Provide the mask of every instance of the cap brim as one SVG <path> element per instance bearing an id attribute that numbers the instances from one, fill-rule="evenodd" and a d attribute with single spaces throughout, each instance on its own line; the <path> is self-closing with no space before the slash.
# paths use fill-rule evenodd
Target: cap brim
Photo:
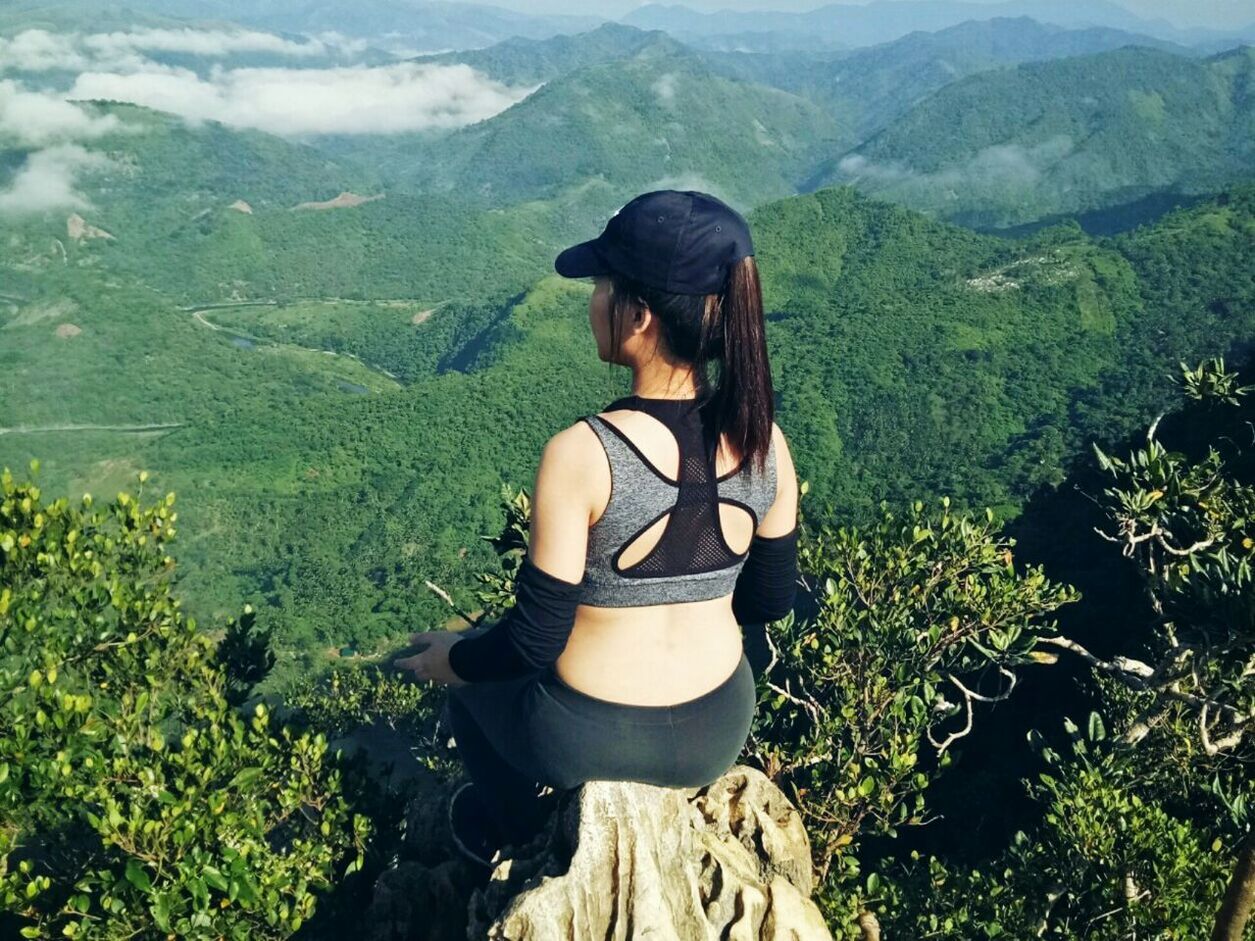
<path id="1" fill-rule="evenodd" d="M 588 277 L 609 274 L 611 271 L 597 247 L 596 240 L 590 240 L 570 247 L 562 251 L 556 258 L 554 264 L 555 271 L 563 277 L 572 278 Z"/>

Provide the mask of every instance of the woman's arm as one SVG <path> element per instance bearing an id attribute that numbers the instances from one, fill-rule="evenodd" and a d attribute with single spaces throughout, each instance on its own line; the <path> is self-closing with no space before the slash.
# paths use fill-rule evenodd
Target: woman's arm
<path id="1" fill-rule="evenodd" d="M 552 437 L 543 450 L 533 489 L 528 553 L 521 565 L 516 583 L 516 603 L 506 615 L 482 635 L 458 640 L 448 650 L 449 665 L 456 675 L 469 683 L 510 678 L 545 667 L 556 661 L 564 649 L 574 622 L 575 610 L 582 594 L 591 507 L 588 466 L 596 441 L 589 441 L 596 434 L 581 421 Z"/>

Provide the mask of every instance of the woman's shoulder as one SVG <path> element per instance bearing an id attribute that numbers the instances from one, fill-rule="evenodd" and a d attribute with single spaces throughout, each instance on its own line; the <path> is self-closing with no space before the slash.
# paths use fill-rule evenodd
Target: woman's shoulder
<path id="1" fill-rule="evenodd" d="M 554 434 L 545 445 L 543 454 L 556 460 L 577 461 L 584 456 L 593 454 L 592 445 L 598 445 L 599 438 L 589 423 L 582 417 Z"/>

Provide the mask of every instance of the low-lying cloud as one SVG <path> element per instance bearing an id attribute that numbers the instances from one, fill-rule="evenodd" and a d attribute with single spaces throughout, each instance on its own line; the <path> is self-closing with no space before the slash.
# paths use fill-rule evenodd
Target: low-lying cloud
<path id="1" fill-rule="evenodd" d="M 89 151 L 77 144 L 60 144 L 29 155 L 23 167 L 17 171 L 8 187 L 0 190 L 0 215 L 15 215 L 35 213 L 53 209 L 90 209 L 90 202 L 75 189 L 80 174 L 106 166 L 109 161 L 103 155 Z"/>
<path id="2" fill-rule="evenodd" d="M 677 78 L 674 73 L 666 73 L 657 79 L 651 87 L 656 96 L 663 105 L 670 106 L 674 101 L 676 90 L 676 84 Z"/>
<path id="3" fill-rule="evenodd" d="M 112 71 L 142 68 L 146 61 L 146 53 L 172 53 L 211 58 L 247 53 L 260 53 L 297 58 L 358 54 L 366 48 L 364 40 L 352 40 L 333 32 L 295 40 L 256 30 L 206 30 L 190 28 L 164 29 L 146 28 L 105 33 L 57 33 L 39 29 L 24 30 L 11 38 L 0 37 L 0 71 L 42 72 L 55 70 L 74 71 L 97 69 Z"/>
<path id="4" fill-rule="evenodd" d="M 358 66 L 320 69 L 247 68 L 227 70 L 216 67 L 206 79 L 187 69 L 151 65 L 141 71 L 125 73 L 90 71 L 79 75 L 67 97 L 79 99 L 108 99 L 125 101 L 176 114 L 194 123 L 212 119 L 233 127 L 252 128 L 287 136 L 338 134 L 394 133 L 434 128 L 453 128 L 491 117 L 530 94 L 535 88 L 507 87 L 465 65 L 399 63 L 380 67 Z"/>
<path id="5" fill-rule="evenodd" d="M 963 164 L 928 173 L 922 173 L 901 162 L 874 162 L 860 154 L 852 154 L 840 159 L 837 167 L 842 176 L 853 181 L 866 180 L 889 187 L 904 184 L 913 186 L 948 188 L 964 187 L 986 190 L 997 187 L 1029 187 L 1038 182 L 1043 174 L 1073 151 L 1074 143 L 1070 135 L 1060 134 L 1034 145 L 1000 144 L 983 148 Z"/>
<path id="6" fill-rule="evenodd" d="M 122 129 L 122 123 L 113 115 L 94 116 L 54 94 L 27 90 L 18 83 L 8 80 L 0 80 L 0 142 L 13 139 L 18 145 L 40 147 L 51 143 L 93 139 Z"/>

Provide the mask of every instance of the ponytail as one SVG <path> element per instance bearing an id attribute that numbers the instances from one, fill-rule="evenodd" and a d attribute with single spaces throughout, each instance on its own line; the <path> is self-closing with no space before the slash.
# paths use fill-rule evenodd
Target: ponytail
<path id="1" fill-rule="evenodd" d="M 774 416 L 774 394 L 766 341 L 760 282 L 753 256 L 747 256 L 732 265 L 722 297 L 722 356 L 719 380 L 711 403 L 717 435 L 726 432 L 737 454 L 742 455 L 748 464 L 751 460 L 759 474 L 764 471 L 771 439 Z"/>
<path id="2" fill-rule="evenodd" d="M 754 257 L 750 254 L 731 265 L 721 294 L 691 295 L 664 292 L 612 272 L 610 310 L 612 345 L 611 364 L 618 360 L 622 319 L 630 310 L 647 306 L 658 318 L 668 349 L 674 356 L 692 364 L 698 402 L 711 447 L 726 433 L 741 472 L 752 467 L 761 474 L 765 469 L 774 418 L 774 394 L 766 341 L 761 289 Z M 712 386 L 706 373 L 710 362 L 719 363 L 717 382 Z"/>

